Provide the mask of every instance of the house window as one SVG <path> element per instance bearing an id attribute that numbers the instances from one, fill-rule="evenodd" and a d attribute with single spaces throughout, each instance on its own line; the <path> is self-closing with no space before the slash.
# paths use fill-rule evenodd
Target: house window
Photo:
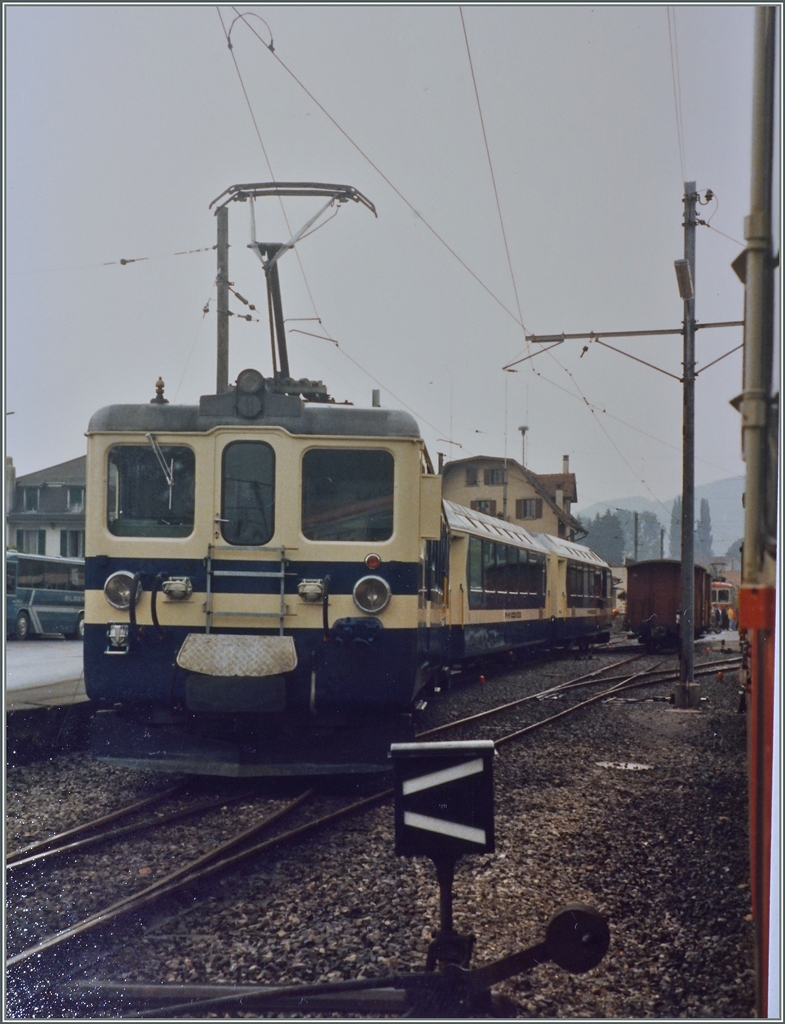
<path id="1" fill-rule="evenodd" d="M 471 509 L 491 516 L 496 516 L 496 500 L 478 500 L 471 502 Z"/>
<path id="2" fill-rule="evenodd" d="M 485 485 L 503 485 L 505 482 L 505 468 L 491 468 L 484 470 L 484 481 Z"/>
<path id="3" fill-rule="evenodd" d="M 22 506 L 24 511 L 37 511 L 39 507 L 39 488 L 29 487 L 22 488 L 23 496 Z"/>
<path id="4" fill-rule="evenodd" d="M 67 487 L 67 511 L 72 512 L 82 512 L 84 509 L 84 487 Z"/>
<path id="5" fill-rule="evenodd" d="M 478 471 L 477 467 L 467 467 L 465 473 L 466 473 L 465 482 L 465 486 L 478 486 L 479 481 L 478 478 Z"/>
<path id="6" fill-rule="evenodd" d="M 84 557 L 84 531 L 78 530 L 68 530 L 64 529 L 60 531 L 60 555 L 63 557 Z"/>
<path id="7" fill-rule="evenodd" d="M 516 518 L 521 520 L 526 519 L 538 519 L 542 518 L 542 499 L 536 498 L 532 499 L 516 499 Z"/>
<path id="8" fill-rule="evenodd" d="M 46 534 L 45 530 L 16 530 L 16 546 L 18 551 L 29 554 L 33 554 L 46 555 Z"/>

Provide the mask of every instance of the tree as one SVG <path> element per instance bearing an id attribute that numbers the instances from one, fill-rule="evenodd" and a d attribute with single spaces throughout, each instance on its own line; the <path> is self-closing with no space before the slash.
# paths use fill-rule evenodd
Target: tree
<path id="1" fill-rule="evenodd" d="M 669 535 L 669 554 L 671 558 L 681 559 L 681 532 L 682 510 L 682 500 L 680 495 L 674 501 L 671 515 L 671 519 Z"/>
<path id="2" fill-rule="evenodd" d="M 659 519 L 651 512 L 645 511 L 638 516 L 638 560 L 649 559 L 660 559 L 661 525 Z"/>
<path id="3" fill-rule="evenodd" d="M 591 522 L 583 522 L 583 526 L 588 532 L 587 537 L 582 541 L 613 567 L 623 565 L 624 553 L 624 532 L 620 519 L 607 508 L 603 516 L 597 514 Z"/>
<path id="4" fill-rule="evenodd" d="M 732 571 L 741 571 L 741 565 L 742 550 L 743 542 L 743 538 L 739 538 L 730 546 L 725 554 L 726 564 L 726 568 Z"/>
<path id="5" fill-rule="evenodd" d="M 712 548 L 713 544 L 710 509 L 708 500 L 703 498 L 700 504 L 700 516 L 697 525 L 695 537 L 695 560 L 710 560 L 713 554 Z"/>

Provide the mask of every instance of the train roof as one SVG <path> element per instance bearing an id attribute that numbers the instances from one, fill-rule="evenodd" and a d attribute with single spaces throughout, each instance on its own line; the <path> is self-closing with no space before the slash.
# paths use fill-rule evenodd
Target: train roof
<path id="1" fill-rule="evenodd" d="M 509 542 L 545 553 L 552 552 L 562 557 L 610 568 L 605 561 L 588 547 L 543 533 L 535 533 L 509 522 L 465 507 L 445 499 L 443 502 L 446 519 L 451 530 L 499 541 Z"/>
<path id="2" fill-rule="evenodd" d="M 546 534 L 535 534 L 545 548 L 562 557 L 574 560 L 589 562 L 604 567 L 610 568 L 607 562 L 587 546 L 565 539 Z"/>
<path id="3" fill-rule="evenodd" d="M 495 540 L 513 543 L 541 551 L 546 550 L 536 538 L 542 535 L 533 534 L 521 527 L 503 520 L 465 507 L 445 499 L 443 503 L 446 519 L 451 530 Z"/>
<path id="4" fill-rule="evenodd" d="M 305 402 L 295 396 L 269 395 L 261 413 L 254 416 L 241 415 L 235 406 L 233 392 L 226 395 L 206 396 L 199 405 L 149 404 L 110 405 L 99 410 L 90 419 L 87 433 L 106 432 L 130 432 L 203 433 L 219 426 L 238 426 L 242 427 L 277 426 L 293 434 L 341 436 L 420 438 L 419 426 L 413 416 L 401 410 L 376 408 L 366 409 L 323 402 Z"/>

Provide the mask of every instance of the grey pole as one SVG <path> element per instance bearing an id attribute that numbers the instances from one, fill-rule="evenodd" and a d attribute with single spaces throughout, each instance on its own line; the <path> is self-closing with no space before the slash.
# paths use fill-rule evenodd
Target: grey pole
<path id="1" fill-rule="evenodd" d="M 756 22 L 756 57 L 753 102 L 753 134 L 750 214 L 745 220 L 746 258 L 746 288 L 744 348 L 744 378 L 741 408 L 742 418 L 742 447 L 746 464 L 745 497 L 745 520 L 742 585 L 753 586 L 768 582 L 764 568 L 766 563 L 764 538 L 767 532 L 776 533 L 776 524 L 768 523 L 763 498 L 766 488 L 767 437 L 772 385 L 773 343 L 773 267 L 771 221 L 772 210 L 773 122 L 774 86 L 776 51 L 776 9 L 772 7 L 758 8 Z"/>
<path id="2" fill-rule="evenodd" d="M 638 550 L 639 546 L 638 542 L 639 534 L 639 517 L 637 512 L 633 512 L 634 534 L 634 543 L 633 547 L 634 553 L 634 561 L 638 562 Z"/>
<path id="3" fill-rule="evenodd" d="M 674 699 L 676 708 L 690 708 L 698 706 L 700 699 L 700 685 L 694 682 L 694 485 L 695 404 L 694 399 L 695 377 L 695 305 L 694 290 L 695 272 L 696 182 L 684 182 L 684 257 L 689 267 L 692 286 L 684 296 L 683 315 L 684 340 L 683 347 L 683 465 L 681 563 L 681 628 L 680 681 L 675 690 Z"/>
<path id="4" fill-rule="evenodd" d="M 217 227 L 217 361 L 216 394 L 228 392 L 229 321 L 228 236 L 228 206 L 223 206 L 216 209 Z"/>

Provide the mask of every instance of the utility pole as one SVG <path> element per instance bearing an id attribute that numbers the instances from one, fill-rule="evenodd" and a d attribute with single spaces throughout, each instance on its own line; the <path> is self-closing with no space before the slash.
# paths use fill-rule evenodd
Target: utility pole
<path id="1" fill-rule="evenodd" d="M 638 562 L 638 555 L 639 545 L 638 541 L 639 537 L 639 517 L 638 512 L 633 512 L 634 538 L 633 551 L 634 561 Z"/>
<path id="2" fill-rule="evenodd" d="M 526 334 L 526 341 L 548 346 L 544 351 L 570 340 L 584 339 L 610 349 L 677 380 L 683 385 L 683 473 L 681 557 L 680 680 L 675 689 L 674 700 L 676 707 L 684 709 L 700 706 L 700 685 L 694 682 L 694 477 L 695 405 L 694 400 L 695 378 L 695 332 L 699 329 L 744 326 L 744 321 L 734 321 L 696 324 L 694 291 L 696 207 L 699 197 L 695 182 L 684 182 L 684 258 L 675 261 L 676 277 L 684 305 L 682 328 L 668 329 L 540 335 Z M 622 338 L 678 335 L 683 335 L 683 374 L 681 378 L 653 364 L 604 342 L 601 338 Z M 507 370 L 540 354 L 534 352 L 502 368 Z M 731 354 L 735 349 L 719 357 L 716 362 Z M 706 199 L 711 198 L 711 190 L 706 189 Z M 702 370 L 714 364 L 709 362 Z"/>
<path id="3" fill-rule="evenodd" d="M 216 394 L 228 392 L 229 319 L 228 236 L 228 207 L 224 205 L 216 209 L 217 227 L 217 275 L 216 279 L 217 291 L 217 369 Z"/>
<path id="4" fill-rule="evenodd" d="M 685 709 L 697 707 L 700 701 L 700 685 L 694 682 L 694 576 L 694 460 L 695 438 L 695 298 L 694 290 L 695 266 L 696 203 L 698 196 L 695 182 L 684 182 L 684 259 L 677 262 L 676 269 L 683 306 L 683 458 L 681 558 L 680 680 L 674 691 L 675 708 Z"/>

